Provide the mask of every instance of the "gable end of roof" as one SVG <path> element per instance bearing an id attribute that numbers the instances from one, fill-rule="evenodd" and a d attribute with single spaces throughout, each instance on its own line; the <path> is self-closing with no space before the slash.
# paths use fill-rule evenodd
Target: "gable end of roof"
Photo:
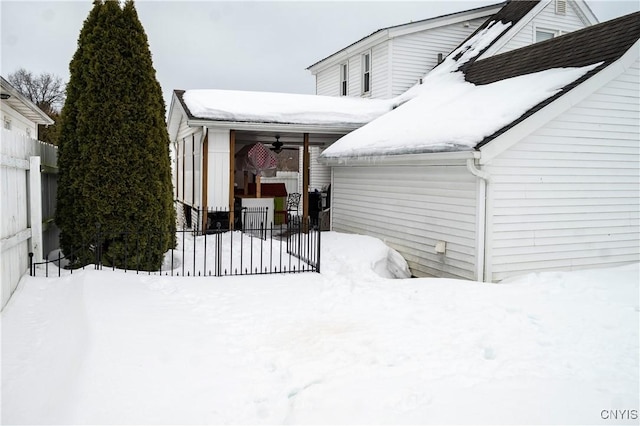
<path id="1" fill-rule="evenodd" d="M 581 84 L 623 56 L 640 38 L 640 11 L 616 19 L 599 24 L 559 37 L 471 63 L 465 71 L 465 80 L 477 85 L 484 85 L 511 78 L 555 68 L 581 67 L 601 63 L 601 64 L 574 82 L 566 86 L 558 93 L 530 109 L 518 119 L 484 139 L 475 148 L 481 147 Z"/>
<path id="2" fill-rule="evenodd" d="M 320 64 L 342 53 L 374 36 L 382 36 L 384 32 L 390 33 L 390 31 L 399 29 L 403 27 L 416 26 L 420 24 L 423 24 L 460 16 L 460 19 L 464 19 L 465 16 L 484 11 L 492 11 L 490 10 L 504 5 L 508 3 L 506 2 L 495 4 L 447 14 L 421 20 L 387 27 L 379 29 L 339 50 L 314 63 L 306 68 L 306 70 L 310 70 Z"/>

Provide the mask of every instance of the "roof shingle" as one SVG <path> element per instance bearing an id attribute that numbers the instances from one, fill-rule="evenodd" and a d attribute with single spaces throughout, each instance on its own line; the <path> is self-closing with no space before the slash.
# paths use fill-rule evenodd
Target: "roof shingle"
<path id="1" fill-rule="evenodd" d="M 519 76 L 555 68 L 581 67 L 601 62 L 603 63 L 574 82 L 566 86 L 556 95 L 547 99 L 525 113 L 517 120 L 479 143 L 478 148 L 498 136 L 563 95 L 618 59 L 627 52 L 640 37 L 640 11 L 622 17 L 576 31 L 559 37 L 474 62 L 469 63 L 464 70 L 465 80 L 477 85 L 484 85 Z"/>

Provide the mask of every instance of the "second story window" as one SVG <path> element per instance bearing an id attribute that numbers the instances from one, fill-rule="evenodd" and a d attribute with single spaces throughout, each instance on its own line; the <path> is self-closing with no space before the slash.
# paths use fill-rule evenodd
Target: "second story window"
<path id="1" fill-rule="evenodd" d="M 4 119 L 4 128 L 7 130 L 11 130 L 12 126 L 11 119 L 5 116 Z"/>
<path id="2" fill-rule="evenodd" d="M 340 95 L 343 96 L 347 96 L 348 78 L 348 68 L 346 63 L 340 65 Z"/>
<path id="3" fill-rule="evenodd" d="M 370 91 L 371 87 L 371 54 L 372 53 L 368 52 L 362 55 L 362 93 L 367 95 Z"/>

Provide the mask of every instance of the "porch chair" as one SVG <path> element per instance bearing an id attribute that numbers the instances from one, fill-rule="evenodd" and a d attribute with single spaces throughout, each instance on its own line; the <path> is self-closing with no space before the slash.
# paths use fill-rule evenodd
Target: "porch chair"
<path id="1" fill-rule="evenodd" d="M 299 206 L 301 197 L 301 193 L 289 193 L 287 195 L 285 203 L 282 210 L 276 210 L 274 213 L 275 217 L 282 218 L 280 223 L 288 224 L 292 216 L 292 212 L 297 213 Z"/>
<path id="2" fill-rule="evenodd" d="M 295 211 L 297 214 L 299 206 L 301 197 L 301 193 L 289 193 L 287 197 L 286 213 L 287 213 L 286 219 L 287 223 L 290 220 L 291 216 L 291 212 Z"/>

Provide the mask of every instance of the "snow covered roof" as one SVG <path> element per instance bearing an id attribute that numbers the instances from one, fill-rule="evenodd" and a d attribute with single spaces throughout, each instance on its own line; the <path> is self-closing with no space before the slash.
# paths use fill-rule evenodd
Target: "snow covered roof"
<path id="1" fill-rule="evenodd" d="M 174 92 L 181 102 L 189 118 L 196 118 L 217 121 L 223 121 L 309 125 L 324 125 L 352 127 L 359 127 L 391 110 L 393 105 L 390 100 L 382 100 L 347 97 L 335 97 L 299 94 L 221 90 L 190 90 L 184 91 L 176 90 Z"/>
<path id="2" fill-rule="evenodd" d="M 478 61 L 473 61 L 504 32 L 509 23 L 493 21 L 448 56 L 442 64 L 424 77 L 422 85 L 417 85 L 396 99 L 397 109 L 346 135 L 324 151 L 323 159 L 453 151 L 473 150 L 491 140 L 564 94 L 622 56 L 640 38 L 640 13 L 635 13 L 544 42 Z"/>

